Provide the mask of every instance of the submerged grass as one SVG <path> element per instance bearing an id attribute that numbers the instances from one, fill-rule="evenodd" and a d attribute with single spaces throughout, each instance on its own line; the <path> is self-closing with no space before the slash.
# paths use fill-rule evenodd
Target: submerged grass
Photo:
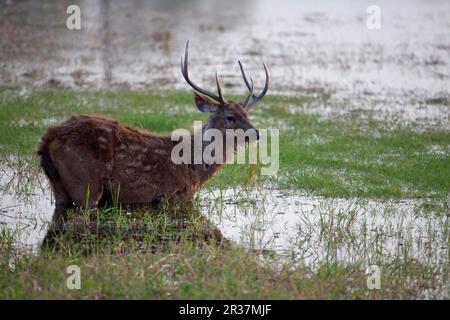
<path id="1" fill-rule="evenodd" d="M 273 252 L 252 251 L 235 245 L 217 245 L 204 237 L 208 226 L 204 220 L 188 219 L 181 224 L 169 219 L 167 215 L 144 212 L 142 216 L 129 215 L 115 203 L 112 209 L 104 209 L 93 219 L 87 219 L 87 212 L 68 226 L 67 232 L 57 237 L 54 245 L 42 249 L 39 255 L 23 254 L 14 247 L 14 236 L 4 231 L 0 236 L 0 299 L 38 298 L 153 298 L 195 299 L 200 298 L 278 299 L 319 298 L 392 298 L 441 297 L 442 291 L 426 293 L 448 283 L 448 268 L 440 265 L 423 264 L 404 252 L 381 261 L 372 261 L 383 266 L 381 290 L 368 290 L 365 262 L 345 263 L 334 259 L 321 261 L 314 268 L 302 263 L 294 256 L 282 259 Z M 403 198 L 424 198 L 422 206 L 424 212 L 448 217 L 450 181 L 450 130 L 423 128 L 419 130 L 413 125 L 361 120 L 357 117 L 328 120 L 301 111 L 304 105 L 327 102 L 328 96 L 305 96 L 293 97 L 271 96 L 251 114 L 251 121 L 259 128 L 275 128 L 280 130 L 280 169 L 277 176 L 262 176 L 258 174 L 259 166 L 228 165 L 207 184 L 206 188 L 220 189 L 232 186 L 251 186 L 296 189 L 327 197 L 396 199 Z M 205 120 L 207 115 L 196 111 L 191 93 L 172 91 L 161 94 L 135 91 L 99 91 L 43 90 L 0 87 L 0 162 L 11 168 L 19 175 L 11 188 L 20 193 L 30 192 L 39 175 L 29 175 L 40 171 L 34 152 L 41 136 L 49 125 L 57 124 L 72 114 L 84 113 L 111 116 L 129 125 L 167 134 L 178 128 L 191 128 L 194 120 Z M 357 242 L 345 227 L 337 228 L 331 226 L 353 220 L 350 212 L 343 212 L 345 216 L 325 215 L 319 227 L 330 247 Z M 81 267 L 81 290 L 67 290 L 67 268 L 70 264 Z M 444 291 L 443 298 L 450 294 Z"/>
<path id="2" fill-rule="evenodd" d="M 131 227 L 137 222 L 134 217 L 116 209 L 99 216 L 99 220 L 70 222 L 65 233 L 57 237 L 51 246 L 45 246 L 38 256 L 24 254 L 12 248 L 12 237 L 5 234 L 0 242 L 0 298 L 5 299 L 169 299 L 341 299 L 417 298 L 426 293 L 428 289 L 440 288 L 445 277 L 434 268 L 411 259 L 392 259 L 382 263 L 382 280 L 380 290 L 370 290 L 367 285 L 366 265 L 361 263 L 342 263 L 335 261 L 323 261 L 313 269 L 290 258 L 281 259 L 274 253 L 252 251 L 233 245 L 218 245 L 204 238 L 203 229 L 195 225 L 193 229 L 179 229 L 179 225 L 165 215 L 147 216 L 139 218 L 139 226 L 146 230 Z M 67 287 L 67 281 L 73 273 L 67 268 L 74 265 L 80 268 L 80 289 L 72 290 Z M 108 229 L 95 227 L 104 224 L 103 218 L 109 215 L 110 223 Z M 192 235 L 200 236 L 194 241 Z M 425 297 L 437 297 L 433 294 Z"/>

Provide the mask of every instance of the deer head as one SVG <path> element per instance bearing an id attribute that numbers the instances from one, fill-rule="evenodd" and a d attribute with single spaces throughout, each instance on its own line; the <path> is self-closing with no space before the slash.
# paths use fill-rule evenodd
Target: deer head
<path id="1" fill-rule="evenodd" d="M 256 139 L 259 139 L 259 131 L 248 121 L 247 112 L 259 102 L 260 102 L 267 92 L 269 85 L 269 75 L 267 66 L 263 63 L 266 77 L 265 85 L 260 95 L 255 95 L 253 91 L 253 80 L 250 76 L 250 82 L 245 73 L 241 62 L 238 61 L 242 76 L 248 91 L 246 96 L 243 101 L 239 103 L 228 101 L 224 98 L 220 82 L 217 71 L 216 70 L 215 77 L 217 87 L 218 95 L 211 92 L 198 86 L 190 80 L 188 73 L 188 50 L 189 42 L 187 40 L 184 58 L 181 59 L 181 69 L 183 76 L 186 81 L 194 90 L 195 100 L 197 108 L 202 112 L 211 112 L 210 116 L 205 128 L 213 128 L 221 130 L 224 134 L 227 129 L 241 129 L 245 131 L 252 129 L 256 131 Z"/>

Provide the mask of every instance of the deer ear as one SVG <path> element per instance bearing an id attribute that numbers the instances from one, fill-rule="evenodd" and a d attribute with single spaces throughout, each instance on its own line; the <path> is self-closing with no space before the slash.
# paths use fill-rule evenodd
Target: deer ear
<path id="1" fill-rule="evenodd" d="M 218 106 L 218 104 L 214 103 L 202 96 L 195 92 L 194 91 L 194 96 L 197 108 L 202 112 L 212 112 L 216 110 Z"/>

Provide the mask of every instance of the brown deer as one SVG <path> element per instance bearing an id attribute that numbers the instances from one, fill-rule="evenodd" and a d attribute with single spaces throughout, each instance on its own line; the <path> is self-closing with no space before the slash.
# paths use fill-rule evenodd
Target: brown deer
<path id="1" fill-rule="evenodd" d="M 43 168 L 50 182 L 55 196 L 55 209 L 50 230 L 61 230 L 67 218 L 67 210 L 71 208 L 79 208 L 85 205 L 95 208 L 104 204 L 114 194 L 118 194 L 119 202 L 125 204 L 146 204 L 157 208 L 164 200 L 169 204 L 191 204 L 195 194 L 201 186 L 221 168 L 222 164 L 175 164 L 171 159 L 171 151 L 177 142 L 171 140 L 171 136 L 163 136 L 125 126 L 112 119 L 91 115 L 74 115 L 57 127 L 49 128 L 42 138 L 38 153 Z M 264 63 L 266 82 L 261 94 L 257 97 L 253 92 L 253 79 L 248 80 L 239 60 L 239 67 L 248 92 L 242 103 L 236 103 L 225 100 L 217 73 L 215 77 L 218 95 L 199 87 L 190 80 L 188 73 L 188 40 L 184 57 L 181 62 L 181 70 L 184 78 L 194 90 L 195 101 L 198 109 L 203 112 L 210 112 L 210 118 L 202 129 L 215 128 L 226 134 L 226 129 L 255 129 L 247 117 L 247 111 L 254 106 L 265 96 L 269 86 L 269 73 Z"/>

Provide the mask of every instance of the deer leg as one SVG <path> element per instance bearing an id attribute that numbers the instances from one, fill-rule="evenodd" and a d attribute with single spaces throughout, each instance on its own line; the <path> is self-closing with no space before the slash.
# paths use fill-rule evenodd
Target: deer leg
<path id="1" fill-rule="evenodd" d="M 67 210 L 73 207 L 73 203 L 68 195 L 62 187 L 54 187 L 55 201 L 55 208 L 52 221 L 52 225 L 55 230 L 62 230 L 67 219 Z"/>
<path id="2" fill-rule="evenodd" d="M 73 209 L 74 207 L 72 203 L 64 202 L 56 202 L 56 204 L 51 224 L 51 229 L 55 231 L 63 231 L 65 224 L 67 221 L 67 212 L 69 209 Z"/>
<path id="3" fill-rule="evenodd" d="M 67 210 L 74 208 L 73 203 L 69 196 L 60 182 L 51 182 L 55 197 L 55 208 L 52 219 L 42 244 L 50 244 L 54 242 L 54 238 L 64 230 L 65 224 L 67 221 Z"/>
<path id="4" fill-rule="evenodd" d="M 93 210 L 97 209 L 98 204 L 103 194 L 104 189 L 102 184 L 94 182 L 93 183 L 89 183 L 85 189 L 79 188 L 81 189 L 76 189 L 72 191 L 71 196 L 74 200 L 75 208 L 79 214 L 83 207 L 89 210 Z M 93 215 L 91 218 L 94 219 Z"/>
<path id="5" fill-rule="evenodd" d="M 159 211 L 163 209 L 164 205 L 164 203 L 166 200 L 165 194 L 161 192 L 158 192 L 151 202 L 151 206 L 152 206 L 154 210 Z"/>

